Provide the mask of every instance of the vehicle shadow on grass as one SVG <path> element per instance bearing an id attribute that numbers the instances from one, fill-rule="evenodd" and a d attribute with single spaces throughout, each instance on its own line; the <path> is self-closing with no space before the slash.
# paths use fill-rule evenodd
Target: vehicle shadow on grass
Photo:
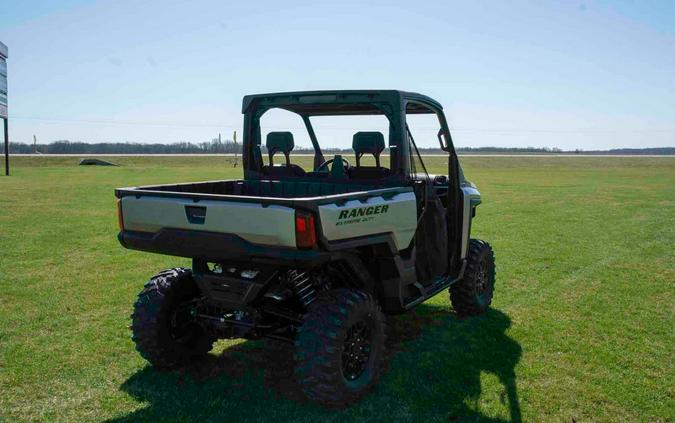
<path id="1" fill-rule="evenodd" d="M 461 320 L 440 307 L 421 305 L 412 313 L 388 319 L 388 353 L 382 378 L 377 389 L 360 403 L 346 410 L 331 410 L 320 407 L 304 399 L 292 376 L 292 349 L 287 347 L 270 348 L 262 341 L 241 343 L 180 370 L 160 372 L 148 366 L 134 374 L 120 388 L 143 404 L 141 409 L 114 419 L 110 422 L 207 421 L 281 421 L 324 422 L 337 421 L 449 421 L 453 422 L 506 421 L 480 412 L 478 404 L 481 394 L 481 372 L 487 372 L 496 376 L 503 388 L 499 395 L 502 409 L 508 409 L 509 421 L 522 422 L 514 369 L 520 358 L 521 349 L 518 343 L 506 335 L 505 331 L 510 325 L 510 318 L 500 311 L 491 309 L 485 315 Z"/>

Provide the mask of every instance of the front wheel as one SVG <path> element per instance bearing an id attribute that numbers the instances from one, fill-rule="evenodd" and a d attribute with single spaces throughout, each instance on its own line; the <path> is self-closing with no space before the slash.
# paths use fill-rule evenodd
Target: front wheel
<path id="1" fill-rule="evenodd" d="M 491 303 L 493 296 L 496 272 L 494 254 L 490 244 L 484 241 L 476 239 L 471 239 L 470 241 L 466 267 L 463 278 L 450 286 L 450 297 L 453 307 L 458 314 L 464 316 L 471 316 L 481 314 L 486 311 Z"/>
<path id="2" fill-rule="evenodd" d="M 310 306 L 296 338 L 295 372 L 298 382 L 307 397 L 325 406 L 343 407 L 358 401 L 373 389 L 379 378 L 381 361 L 384 354 L 385 330 L 385 320 L 379 306 L 372 296 L 361 291 L 348 289 L 336 289 L 322 293 Z"/>
<path id="3" fill-rule="evenodd" d="M 189 269 L 176 268 L 162 272 L 150 279 L 138 296 L 132 316 L 132 338 L 140 355 L 157 367 L 167 368 L 183 364 L 196 357 L 206 355 L 211 349 L 215 338 L 204 331 L 194 318 L 190 305 L 192 301 L 199 297 L 199 291 Z"/>

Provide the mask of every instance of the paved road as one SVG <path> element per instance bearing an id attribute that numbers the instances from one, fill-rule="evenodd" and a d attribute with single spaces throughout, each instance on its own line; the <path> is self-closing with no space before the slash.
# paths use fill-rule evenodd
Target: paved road
<path id="1" fill-rule="evenodd" d="M 234 154 L 10 154 L 10 157 L 105 157 L 198 157 L 202 156 L 209 157 L 234 157 Z M 478 154 L 474 153 L 466 154 L 458 153 L 462 157 L 548 157 L 552 158 L 557 157 L 641 157 L 649 158 L 660 157 L 668 157 L 673 158 L 675 155 L 636 155 L 596 154 Z M 444 154 L 421 154 L 425 157 L 444 157 Z M 296 157 L 313 157 L 313 154 L 292 154 Z M 383 154 L 383 157 L 389 155 Z"/>

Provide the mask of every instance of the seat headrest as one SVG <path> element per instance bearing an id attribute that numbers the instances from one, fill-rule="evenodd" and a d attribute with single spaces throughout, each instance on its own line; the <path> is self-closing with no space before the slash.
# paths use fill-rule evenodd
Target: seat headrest
<path id="1" fill-rule="evenodd" d="M 294 148 L 293 134 L 290 132 L 271 132 L 267 134 L 266 142 L 266 146 L 269 154 L 273 155 L 278 152 L 284 153 L 284 155 L 288 155 Z"/>
<path id="2" fill-rule="evenodd" d="M 381 132 L 371 131 L 364 131 L 354 134 L 353 139 L 352 148 L 358 156 L 368 153 L 372 154 L 376 157 L 378 157 L 385 147 L 384 136 Z"/>

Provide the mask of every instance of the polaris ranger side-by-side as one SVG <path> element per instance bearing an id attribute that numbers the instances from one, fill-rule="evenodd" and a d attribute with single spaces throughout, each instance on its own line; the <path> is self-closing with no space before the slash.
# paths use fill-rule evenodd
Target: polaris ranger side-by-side
<path id="1" fill-rule="evenodd" d="M 385 314 L 403 313 L 448 288 L 452 305 L 460 316 L 483 313 L 491 302 L 495 278 L 494 256 L 487 242 L 470 238 L 471 222 L 481 198 L 476 186 L 464 179 L 441 105 L 425 95 L 391 90 L 360 90 L 280 93 L 246 96 L 243 101 L 244 126 L 243 149 L 244 179 L 122 188 L 116 190 L 120 229 L 119 240 L 125 248 L 192 258 L 192 269 L 174 268 L 153 276 L 139 295 L 132 317 L 133 339 L 140 354 L 156 367 L 174 367 L 207 353 L 217 338 L 270 338 L 295 344 L 295 375 L 306 396 L 328 406 L 344 406 L 361 399 L 378 381 L 385 339 Z M 317 116 L 381 115 L 388 121 L 388 136 L 374 130 L 353 133 L 354 164 L 340 155 L 325 159 L 311 120 Z M 436 115 L 438 124 L 438 146 L 447 153 L 448 175 L 428 175 L 407 120 L 417 114 Z M 298 114 L 314 149 L 313 164 L 308 170 L 293 162 L 294 137 L 292 132 L 268 132 L 263 140 L 260 121 L 264 114 L 275 108 Z M 380 154 L 388 148 L 388 161 Z"/>

